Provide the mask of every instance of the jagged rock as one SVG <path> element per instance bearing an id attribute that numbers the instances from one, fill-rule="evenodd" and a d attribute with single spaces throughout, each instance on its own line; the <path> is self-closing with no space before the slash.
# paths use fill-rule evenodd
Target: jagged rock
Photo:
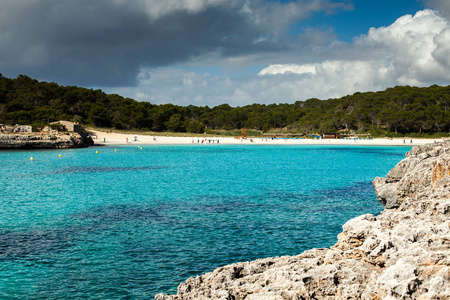
<path id="1" fill-rule="evenodd" d="M 376 177 L 373 182 L 373 184 L 377 191 L 376 196 L 377 194 L 377 198 L 381 203 L 382 205 L 389 209 L 398 207 L 400 204 L 398 200 L 397 190 L 398 186 L 398 182 L 388 182 L 386 178 Z"/>
<path id="2" fill-rule="evenodd" d="M 336 244 L 329 249 L 313 249 L 296 256 L 290 256 L 261 259 L 250 262 L 243 262 L 225 266 L 203 275 L 194 277 L 179 285 L 177 295 L 155 295 L 156 300 L 193 299 L 364 299 L 450 299 L 450 142 L 446 142 L 413 148 L 397 166 L 389 172 L 386 178 L 375 178 L 374 183 L 378 198 L 387 208 L 377 216 L 367 214 L 350 220 L 345 224 Z"/>
<path id="3" fill-rule="evenodd" d="M 448 140 L 442 143 L 437 143 L 413 148 L 399 164 L 389 172 L 385 180 L 389 187 L 389 191 L 388 195 L 396 195 L 399 204 L 409 199 L 419 200 L 422 199 L 449 197 L 450 177 L 450 141 Z M 376 190 L 378 199 L 383 203 L 383 196 L 388 188 L 381 184 L 383 181 L 377 178 L 373 182 Z M 393 198 L 387 198 L 386 204 L 388 199 L 393 203 Z"/>
<path id="4" fill-rule="evenodd" d="M 0 149 L 46 149 L 69 148 L 74 148 L 85 147 L 93 145 L 93 140 L 85 133 L 65 133 L 61 134 L 55 133 L 28 133 L 26 134 L 0 134 Z"/>

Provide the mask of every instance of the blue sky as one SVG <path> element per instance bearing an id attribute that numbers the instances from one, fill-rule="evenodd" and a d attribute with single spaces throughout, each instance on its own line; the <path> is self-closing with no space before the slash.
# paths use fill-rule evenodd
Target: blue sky
<path id="1" fill-rule="evenodd" d="M 381 90 L 398 85 L 428 86 L 433 84 L 450 85 L 450 1 L 424 0 L 369 1 L 365 0 L 155 0 L 0 0 L 0 71 L 4 76 L 14 78 L 21 74 L 45 81 L 102 89 L 106 92 L 158 104 L 165 103 L 214 106 L 226 103 L 236 106 L 258 103 L 289 103 L 310 98 L 328 99 L 358 92 Z"/>
<path id="2" fill-rule="evenodd" d="M 298 27 L 306 26 L 328 28 L 332 28 L 336 34 L 337 38 L 342 41 L 351 42 L 354 37 L 362 34 L 366 34 L 371 27 L 376 27 L 387 26 L 393 23 L 401 16 L 408 14 L 415 14 L 416 12 L 425 8 L 425 2 L 413 0 L 394 0 L 396 1 L 381 0 L 375 1 L 361 0 L 352 1 L 354 8 L 330 15 L 320 13 L 313 16 L 310 19 L 300 23 Z"/>

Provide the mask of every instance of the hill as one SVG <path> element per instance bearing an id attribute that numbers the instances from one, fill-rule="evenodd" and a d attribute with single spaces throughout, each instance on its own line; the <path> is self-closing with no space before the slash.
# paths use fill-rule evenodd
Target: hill
<path id="1" fill-rule="evenodd" d="M 146 102 L 141 102 L 114 94 L 107 94 L 102 91 L 72 86 L 60 86 L 56 83 L 40 82 L 23 75 L 13 79 L 3 77 L 0 73 L 0 123 L 9 124 L 27 124 L 37 128 L 42 127 L 48 123 L 59 120 L 69 120 L 92 126 L 131 130 L 132 129 L 145 130 L 201 133 L 206 130 L 228 130 L 246 128 L 263 131 L 278 129 L 289 132 L 307 134 L 345 130 L 376 135 L 392 135 L 449 133 L 450 129 L 450 86 L 444 87 L 435 85 L 424 88 L 405 86 L 399 86 L 376 92 L 357 93 L 340 98 L 324 100 L 310 99 L 289 104 L 255 104 L 239 107 L 232 107 L 226 104 L 213 107 L 181 106 L 170 104 L 157 105 Z"/>

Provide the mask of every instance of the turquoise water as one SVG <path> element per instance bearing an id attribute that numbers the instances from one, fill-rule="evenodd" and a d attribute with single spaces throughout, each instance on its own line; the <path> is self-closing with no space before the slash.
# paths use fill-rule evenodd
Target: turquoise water
<path id="1" fill-rule="evenodd" d="M 350 218 L 367 213 L 377 214 L 383 209 L 376 199 L 371 182 L 375 176 L 383 176 L 402 159 L 410 148 L 402 147 L 284 146 L 255 146 L 196 145 L 192 146 L 143 146 L 142 150 L 135 146 L 108 147 L 64 150 L 0 152 L 0 213 L 0 298 L 17 299 L 148 299 L 161 292 L 175 294 L 177 285 L 191 276 L 211 271 L 221 265 L 273 256 L 294 255 L 313 247 L 328 247 L 335 243 L 344 223 Z"/>

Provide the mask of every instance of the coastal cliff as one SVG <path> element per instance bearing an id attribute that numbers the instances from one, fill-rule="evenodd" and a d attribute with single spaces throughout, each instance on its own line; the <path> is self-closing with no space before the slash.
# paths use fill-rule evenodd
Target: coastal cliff
<path id="1" fill-rule="evenodd" d="M 328 249 L 314 249 L 306 251 L 299 255 L 260 259 L 255 261 L 237 263 L 219 268 L 209 273 L 191 278 L 179 285 L 177 295 L 156 295 L 154 300 L 195 299 L 373 299 L 450 299 L 450 140 L 445 142 L 415 147 L 407 153 L 405 158 L 383 178 L 377 177 L 373 182 L 378 199 L 386 208 L 377 216 L 368 214 L 349 220 L 343 227 L 343 232 L 338 235 L 338 242 Z"/>
<path id="2" fill-rule="evenodd" d="M 50 149 L 73 148 L 87 147 L 93 145 L 93 140 L 85 133 L 25 133 L 20 133 L 16 134 L 0 134 L 0 149 Z"/>

